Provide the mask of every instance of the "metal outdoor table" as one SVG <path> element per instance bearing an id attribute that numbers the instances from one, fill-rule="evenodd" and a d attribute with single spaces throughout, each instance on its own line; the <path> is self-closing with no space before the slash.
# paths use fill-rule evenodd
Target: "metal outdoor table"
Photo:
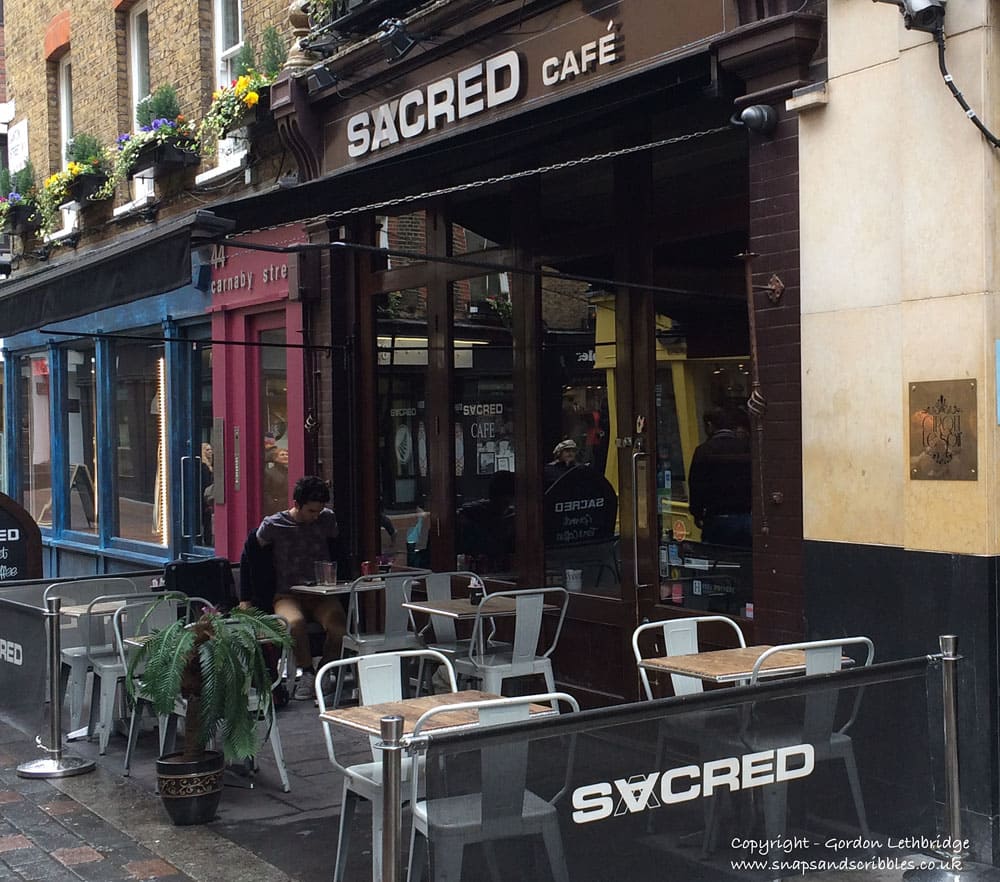
<path id="1" fill-rule="evenodd" d="M 377 580 L 361 582 L 355 587 L 353 580 L 324 585 L 308 584 L 291 585 L 289 590 L 293 593 L 327 596 L 335 596 L 349 594 L 354 590 L 358 592 L 378 590 L 384 589 L 385 585 L 384 581 Z"/>

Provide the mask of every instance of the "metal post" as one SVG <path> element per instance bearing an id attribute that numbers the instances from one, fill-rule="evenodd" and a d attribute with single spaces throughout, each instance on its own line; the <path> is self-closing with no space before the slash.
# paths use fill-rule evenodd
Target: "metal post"
<path id="1" fill-rule="evenodd" d="M 403 716 L 394 715 L 380 718 L 381 743 L 379 747 L 382 753 L 383 813 L 382 844 L 382 882 L 399 882 L 401 877 L 402 807 L 402 747 L 400 743 L 403 733 Z"/>
<path id="2" fill-rule="evenodd" d="M 1000 870 L 989 865 L 972 863 L 965 860 L 969 853 L 963 846 L 962 835 L 958 747 L 957 682 L 957 664 L 962 657 L 957 653 L 957 635 L 940 635 L 939 642 L 941 650 L 944 758 L 945 800 L 944 820 L 946 827 L 944 846 L 936 855 L 944 861 L 940 867 L 906 871 L 904 879 L 912 882 L 1000 882 Z"/>
<path id="3" fill-rule="evenodd" d="M 18 776 L 26 778 L 56 778 L 73 776 L 93 771 L 96 766 L 94 761 L 74 756 L 64 756 L 62 748 L 62 713 L 60 689 L 61 669 L 61 645 L 60 622 L 61 598 L 51 597 L 46 600 L 47 608 L 45 614 L 49 645 L 48 669 L 50 720 L 49 747 L 44 746 L 40 735 L 36 736 L 36 745 L 48 756 L 20 764 L 17 769 Z"/>

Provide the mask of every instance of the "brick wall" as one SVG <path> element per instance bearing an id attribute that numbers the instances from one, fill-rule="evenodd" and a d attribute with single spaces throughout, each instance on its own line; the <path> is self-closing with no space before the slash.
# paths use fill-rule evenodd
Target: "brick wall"
<path id="1" fill-rule="evenodd" d="M 55 90 L 55 64 L 47 61 L 44 50 L 45 33 L 54 16 L 69 10 L 70 21 L 75 131 L 92 133 L 112 147 L 119 134 L 129 130 L 133 111 L 128 79 L 127 5 L 103 0 L 6 0 L 6 98 L 16 100 L 16 120 L 28 119 L 29 154 L 40 182 L 61 164 L 58 143 L 58 108 Z M 151 87 L 169 83 L 176 87 L 182 112 L 197 122 L 209 105 L 215 85 L 212 0 L 160 0 L 149 4 Z M 287 0 L 243 0 L 245 32 L 260 53 L 263 31 L 271 24 L 287 37 Z M 218 197 L 214 191 L 204 195 L 193 192 L 193 179 L 189 179 L 163 202 L 160 218 L 185 211 Z M 110 238 L 129 228 L 129 223 L 85 231 L 84 243 Z M 266 154 L 261 184 L 269 185 L 276 162 Z M 276 138 L 263 145 L 269 154 L 280 154 Z M 238 197 L 242 181 L 226 192 Z M 129 198 L 122 187 L 118 202 Z M 201 169 L 212 167 L 211 158 Z"/>
<path id="2" fill-rule="evenodd" d="M 757 471 L 754 478 L 754 516 L 766 515 L 769 532 L 759 535 L 760 521 L 755 525 L 754 588 L 757 642 L 772 643 L 802 639 L 804 633 L 802 581 L 801 396 L 798 159 L 798 117 L 782 112 L 781 121 L 773 137 L 750 136 L 750 249 L 758 255 L 753 265 L 755 286 L 765 286 L 773 273 L 779 276 L 786 286 L 781 300 L 773 305 L 765 292 L 758 290 L 755 296 L 761 390 L 767 402 L 762 441 L 755 435 Z M 780 503 L 771 498 L 774 493 L 782 494 Z"/>

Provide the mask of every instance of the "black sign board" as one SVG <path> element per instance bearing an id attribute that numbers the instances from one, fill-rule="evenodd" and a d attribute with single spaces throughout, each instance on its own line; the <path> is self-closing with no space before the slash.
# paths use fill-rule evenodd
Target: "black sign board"
<path id="1" fill-rule="evenodd" d="M 544 493 L 544 525 L 545 545 L 549 547 L 606 541 L 613 538 L 617 513 L 617 496 L 613 487 L 598 470 L 586 466 L 577 466 L 562 474 Z"/>
<path id="2" fill-rule="evenodd" d="M 0 492 L 0 583 L 42 578 L 42 547 L 40 529 L 29 513 L 14 499 Z"/>

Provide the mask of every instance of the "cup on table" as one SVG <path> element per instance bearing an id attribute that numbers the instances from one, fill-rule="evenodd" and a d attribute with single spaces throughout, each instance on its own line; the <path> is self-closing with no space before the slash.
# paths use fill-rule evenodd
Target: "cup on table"
<path id="1" fill-rule="evenodd" d="M 572 592 L 578 592 L 582 591 L 582 569 L 567 569 L 565 573 L 566 589 Z"/>
<path id="2" fill-rule="evenodd" d="M 317 585 L 332 585 L 336 583 L 337 579 L 337 563 L 328 561 L 315 561 L 314 566 L 315 581 Z"/>

